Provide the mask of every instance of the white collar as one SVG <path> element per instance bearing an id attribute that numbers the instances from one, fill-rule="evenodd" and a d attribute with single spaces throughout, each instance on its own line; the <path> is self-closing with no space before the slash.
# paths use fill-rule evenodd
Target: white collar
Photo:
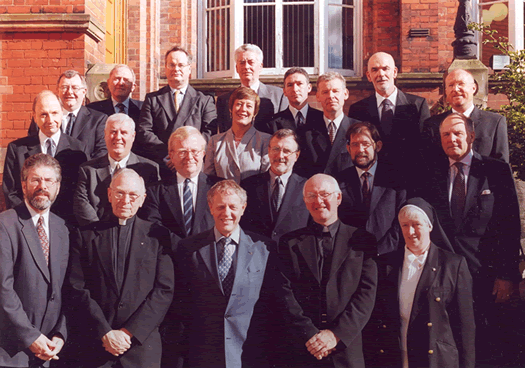
<path id="1" fill-rule="evenodd" d="M 470 167 L 472 162 L 473 154 L 472 148 L 470 151 L 462 160 L 458 161 L 449 158 L 449 165 L 450 167 L 454 165 L 456 162 L 460 162 L 464 164 L 465 166 Z"/>
<path id="2" fill-rule="evenodd" d="M 130 157 L 131 151 L 130 153 L 119 161 L 114 160 L 108 153 L 108 157 L 110 164 L 111 171 L 113 172 L 118 162 L 118 165 L 119 163 L 121 169 L 126 167 L 127 165 L 127 163 Z"/>
<path id="3" fill-rule="evenodd" d="M 389 101 L 392 102 L 393 106 L 396 106 L 398 91 L 397 87 L 395 87 L 393 92 L 387 97 L 386 98 L 375 92 L 377 106 L 378 110 L 385 99 L 391 100 Z"/>
<path id="4" fill-rule="evenodd" d="M 277 177 L 279 177 L 281 180 L 283 187 L 286 188 L 287 184 L 288 181 L 293 171 L 293 170 L 288 171 L 288 172 L 283 174 L 279 176 L 276 175 L 271 169 L 268 170 L 270 175 L 271 180 L 270 184 L 271 184 L 270 190 L 272 190 L 273 186 L 274 183 Z"/>
<path id="5" fill-rule="evenodd" d="M 38 220 L 41 215 L 44 219 L 44 226 L 49 226 L 49 208 L 45 210 L 41 214 L 35 211 L 25 199 L 24 201 L 26 206 L 30 214 L 32 222 L 33 222 L 36 228 L 38 221 Z"/>
<path id="6" fill-rule="evenodd" d="M 292 106 L 290 104 L 289 107 L 291 113 L 292 113 L 294 120 L 298 119 L 297 118 L 297 113 L 300 111 L 302 114 L 304 119 L 306 119 L 306 118 L 308 111 L 309 106 L 307 102 L 304 107 L 302 109 L 298 110 Z"/>
<path id="7" fill-rule="evenodd" d="M 472 113 L 474 109 L 475 105 L 473 104 L 467 109 L 466 109 L 464 113 L 461 113 L 462 114 L 466 117 L 469 117 L 470 119 L 470 116 Z M 452 112 L 456 113 L 460 113 L 461 112 L 459 112 L 452 108 Z"/>
<path id="8" fill-rule="evenodd" d="M 58 145 L 61 135 L 61 131 L 59 128 L 58 131 L 50 137 L 46 136 L 40 129 L 38 134 L 40 145 L 43 147 L 45 147 L 46 142 L 48 138 L 51 138 L 55 144 L 55 147 L 58 147 Z"/>
<path id="9" fill-rule="evenodd" d="M 184 183 L 184 181 L 188 178 L 183 177 L 180 173 L 176 172 L 177 182 L 178 185 L 180 185 Z M 191 179 L 189 180 L 196 185 L 198 184 L 198 176 L 199 176 L 198 174 L 194 176 L 187 179 Z"/>
<path id="10" fill-rule="evenodd" d="M 259 80 L 257 81 L 250 86 L 246 86 L 241 83 L 242 86 L 252 89 L 254 92 L 258 93 L 258 91 L 260 86 L 260 82 Z"/>
<path id="11" fill-rule="evenodd" d="M 237 226 L 230 235 L 229 238 L 234 241 L 237 245 L 240 244 L 240 227 L 238 224 Z M 217 242 L 222 238 L 224 237 L 217 229 L 214 225 L 214 231 L 215 241 Z"/>

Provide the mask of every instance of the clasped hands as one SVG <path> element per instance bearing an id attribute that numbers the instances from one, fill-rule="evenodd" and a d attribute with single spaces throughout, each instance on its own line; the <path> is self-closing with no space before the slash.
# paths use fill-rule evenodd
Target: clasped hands
<path id="1" fill-rule="evenodd" d="M 107 333 L 102 338 L 103 347 L 104 347 L 106 351 L 115 356 L 118 356 L 125 353 L 131 346 L 131 341 L 132 335 L 127 329 L 123 328 L 119 330 L 112 330 Z"/>
<path id="2" fill-rule="evenodd" d="M 61 350 L 64 344 L 64 340 L 58 336 L 54 336 L 50 341 L 45 335 L 41 334 L 29 347 L 30 351 L 35 355 L 35 357 L 45 361 L 54 360 L 59 360 L 58 354 Z"/>
<path id="3" fill-rule="evenodd" d="M 326 357 L 334 351 L 337 344 L 340 340 L 331 330 L 321 330 L 321 331 L 309 339 L 305 344 L 307 348 L 309 353 L 311 354 L 319 360 Z"/>

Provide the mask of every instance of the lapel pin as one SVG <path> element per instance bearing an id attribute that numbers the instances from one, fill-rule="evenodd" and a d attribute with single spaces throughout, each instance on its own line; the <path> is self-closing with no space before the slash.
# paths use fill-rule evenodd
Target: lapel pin
<path id="1" fill-rule="evenodd" d="M 433 267 L 432 270 L 433 271 L 435 272 L 436 270 L 437 269 Z"/>

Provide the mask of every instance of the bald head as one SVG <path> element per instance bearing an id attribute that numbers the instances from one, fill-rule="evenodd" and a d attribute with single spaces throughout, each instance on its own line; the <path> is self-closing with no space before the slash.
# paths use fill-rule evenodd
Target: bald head
<path id="1" fill-rule="evenodd" d="M 62 123 L 62 107 L 58 98 L 52 91 L 44 90 L 35 97 L 33 104 L 33 119 L 42 133 L 48 137 L 50 137 L 59 131 Z"/>
<path id="2" fill-rule="evenodd" d="M 315 222 L 324 226 L 328 226 L 338 220 L 338 215 L 337 211 L 342 199 L 341 191 L 337 182 L 333 177 L 325 174 L 316 174 L 309 179 L 305 184 L 303 190 L 303 196 L 306 206 Z"/>
<path id="3" fill-rule="evenodd" d="M 120 219 L 128 219 L 134 216 L 142 205 L 146 196 L 145 191 L 145 183 L 141 176 L 132 169 L 124 168 L 115 173 L 108 189 L 108 199 L 112 206 L 113 214 Z"/>
<path id="4" fill-rule="evenodd" d="M 372 55 L 368 61 L 367 76 L 368 80 L 373 83 L 375 91 L 380 95 L 386 98 L 394 92 L 395 88 L 394 82 L 398 71 L 393 58 L 391 55 L 384 52 L 379 52 Z"/>
<path id="5" fill-rule="evenodd" d="M 477 91 L 477 87 L 473 75 L 468 71 L 461 69 L 456 69 L 448 74 L 445 80 L 446 101 L 452 108 L 458 112 L 464 113 L 468 109 L 473 106 L 474 95 Z"/>

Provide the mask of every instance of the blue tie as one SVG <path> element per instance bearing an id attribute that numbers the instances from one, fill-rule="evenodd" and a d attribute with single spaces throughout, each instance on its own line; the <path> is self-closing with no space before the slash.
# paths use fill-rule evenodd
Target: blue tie
<path id="1" fill-rule="evenodd" d="M 186 178 L 184 182 L 183 192 L 184 214 L 184 221 L 187 235 L 190 235 L 192 231 L 193 203 L 193 198 L 191 190 L 189 186 L 190 180 L 189 178 Z"/>
<path id="2" fill-rule="evenodd" d="M 229 237 L 223 237 L 218 241 L 219 247 L 219 278 L 220 278 L 225 296 L 230 296 L 233 285 L 234 279 L 234 274 L 232 266 L 233 257 L 234 249 L 234 245 Z"/>

